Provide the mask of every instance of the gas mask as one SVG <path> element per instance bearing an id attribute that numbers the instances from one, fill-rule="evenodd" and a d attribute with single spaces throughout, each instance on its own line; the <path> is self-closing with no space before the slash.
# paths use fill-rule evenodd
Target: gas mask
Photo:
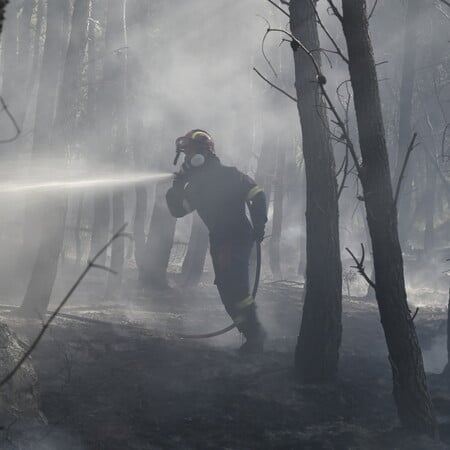
<path id="1" fill-rule="evenodd" d="M 206 158 L 201 150 L 201 146 L 197 143 L 193 142 L 192 138 L 185 137 L 181 137 L 176 140 L 176 156 L 174 161 L 174 165 L 176 165 L 178 161 L 180 154 L 184 152 L 185 156 L 183 165 L 188 169 L 196 169 L 201 167 L 205 164 Z"/>

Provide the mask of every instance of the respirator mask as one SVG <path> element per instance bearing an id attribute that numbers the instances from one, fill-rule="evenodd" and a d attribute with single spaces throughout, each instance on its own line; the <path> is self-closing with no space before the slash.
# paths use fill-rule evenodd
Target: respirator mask
<path id="1" fill-rule="evenodd" d="M 174 165 L 176 165 L 181 153 L 184 153 L 185 155 L 184 165 L 189 169 L 194 169 L 202 167 L 205 163 L 206 159 L 205 156 L 202 152 L 201 146 L 190 138 L 188 137 L 181 137 L 176 140 L 176 156 L 174 161 Z"/>

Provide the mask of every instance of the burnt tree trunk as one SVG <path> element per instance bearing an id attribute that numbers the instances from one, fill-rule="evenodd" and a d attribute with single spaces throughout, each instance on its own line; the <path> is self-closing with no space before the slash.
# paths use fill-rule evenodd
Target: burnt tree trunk
<path id="1" fill-rule="evenodd" d="M 328 131 L 326 127 L 327 118 L 314 67 L 307 55 L 301 51 L 295 51 L 294 55 L 296 87 L 299 113 L 302 131 L 307 189 L 306 212 L 307 259 L 304 304 L 300 331 L 295 354 L 295 363 L 299 378 L 304 382 L 325 382 L 333 380 L 337 373 L 342 330 L 341 318 L 342 312 L 342 270 L 340 256 L 339 237 L 337 184 L 335 174 L 335 164 Z M 293 35 L 297 38 L 309 49 L 316 49 L 320 47 L 314 8 L 316 3 L 309 0 L 291 0 L 290 6 L 291 28 Z"/>
<path id="2" fill-rule="evenodd" d="M 28 84 L 28 78 L 33 75 L 29 71 L 30 66 L 31 28 L 31 20 L 35 3 L 35 0 L 25 0 L 23 4 L 22 11 L 20 18 L 18 30 L 18 69 L 16 72 L 16 85 L 14 102 L 15 108 L 15 116 L 20 128 L 22 129 L 28 104 L 30 99 L 27 95 L 26 87 Z"/>
<path id="3" fill-rule="evenodd" d="M 405 287 L 402 256 L 397 227 L 397 213 L 392 190 L 387 149 L 385 139 L 377 77 L 371 41 L 369 35 L 365 0 L 343 0 L 343 28 L 348 49 L 350 74 L 362 156 L 362 164 L 360 176 L 364 195 L 368 225 L 372 243 L 376 290 L 376 296 L 388 348 L 393 377 L 393 392 L 401 423 L 410 429 L 434 435 L 436 431 L 436 423 L 430 396 L 428 391 L 421 352 L 414 324 L 408 307 Z"/>
<path id="4" fill-rule="evenodd" d="M 167 183 L 161 182 L 156 186 L 155 201 L 149 227 L 148 235 L 143 257 L 144 261 L 140 280 L 145 286 L 158 289 L 164 289 L 168 287 L 167 272 L 171 250 L 173 245 L 176 223 L 176 219 L 171 216 L 166 204 L 165 196 L 167 189 Z"/>
<path id="5" fill-rule="evenodd" d="M 423 0 L 407 0 L 407 13 L 405 17 L 403 51 L 403 62 L 401 80 L 399 114 L 399 134 L 397 160 L 394 180 L 397 184 L 408 147 L 412 137 L 411 120 L 413 100 L 416 65 L 419 14 Z M 412 200 L 411 188 L 412 183 L 411 170 L 411 166 L 406 168 L 402 184 L 402 190 L 398 205 L 399 213 L 399 234 L 402 242 L 407 241 L 409 225 L 411 220 Z"/>
<path id="6" fill-rule="evenodd" d="M 275 280 L 283 278 L 282 277 L 280 255 L 280 244 L 282 231 L 283 217 L 283 203 L 285 190 L 284 185 L 284 179 L 286 155 L 286 148 L 283 142 L 282 145 L 277 145 L 278 149 L 276 157 L 276 163 L 275 176 L 273 184 L 273 190 L 274 194 L 273 203 L 273 211 L 272 228 L 269 246 L 269 259 L 272 275 Z"/>
<path id="7" fill-rule="evenodd" d="M 194 212 L 188 249 L 182 264 L 182 282 L 184 286 L 191 287 L 197 286 L 202 276 L 207 252 L 209 244 L 208 230 L 198 215 Z"/>
<path id="8" fill-rule="evenodd" d="M 135 188 L 135 211 L 133 232 L 134 244 L 134 251 L 136 263 L 139 271 L 143 264 L 145 243 L 146 239 L 145 232 L 148 208 L 148 196 L 147 187 L 143 184 L 137 184 Z M 144 166 L 142 150 L 145 146 L 144 135 L 144 128 L 143 124 L 140 120 L 138 124 L 135 128 L 133 135 L 133 153 L 136 170 L 141 170 Z"/>
<path id="9" fill-rule="evenodd" d="M 107 157 L 107 150 L 108 146 L 106 129 L 109 128 L 107 123 L 101 121 L 105 115 L 102 107 L 105 103 L 103 99 L 110 96 L 104 91 L 108 88 L 102 84 L 102 89 L 98 89 L 97 62 L 98 57 L 97 44 L 95 29 L 97 18 L 95 14 L 99 10 L 94 8 L 94 4 L 91 4 L 90 18 L 88 26 L 88 38 L 87 96 L 87 129 L 90 135 L 90 146 L 99 160 L 105 160 Z M 94 193 L 93 206 L 94 212 L 93 217 L 89 257 L 91 260 L 108 239 L 110 222 L 111 210 L 109 192 L 105 191 L 98 191 Z M 106 257 L 106 251 L 97 260 L 100 265 L 105 265 Z M 100 134 L 95 132 L 95 128 L 101 128 Z M 98 64 L 103 64 L 101 58 Z M 101 99 L 101 106 L 98 104 Z M 94 163 L 98 163 L 94 158 Z"/>
<path id="10" fill-rule="evenodd" d="M 67 146 L 70 145 L 70 138 L 75 121 L 75 111 L 74 106 L 77 102 L 83 62 L 87 39 L 87 23 L 89 0 L 76 0 L 72 18 L 72 26 L 70 36 L 58 98 L 55 117 L 52 128 L 50 145 L 46 156 L 51 156 L 60 162 L 64 162 Z M 42 207 L 43 220 L 37 257 L 32 272 L 31 277 L 23 303 L 21 308 L 27 313 L 41 317 L 45 315 L 50 299 L 57 272 L 58 263 L 63 244 L 67 203 L 67 196 L 63 194 L 52 194 L 46 198 Z M 52 5 L 48 4 L 49 12 Z"/>
<path id="11" fill-rule="evenodd" d="M 112 88 L 110 95 L 114 96 L 111 118 L 112 128 L 112 133 L 114 137 L 113 152 L 113 164 L 119 169 L 123 164 L 128 140 L 127 95 L 127 33 L 126 12 L 127 0 L 109 2 L 106 35 L 106 46 L 107 52 L 112 53 L 115 48 L 123 48 L 114 59 L 110 58 L 105 66 L 105 73 L 108 78 Z M 111 268 L 115 273 L 108 273 L 108 279 L 106 293 L 107 298 L 118 294 L 121 286 L 125 255 L 125 243 L 123 237 L 114 241 L 111 246 Z M 112 195 L 112 222 L 113 232 L 117 231 L 125 222 L 124 194 L 122 188 L 114 188 Z"/>

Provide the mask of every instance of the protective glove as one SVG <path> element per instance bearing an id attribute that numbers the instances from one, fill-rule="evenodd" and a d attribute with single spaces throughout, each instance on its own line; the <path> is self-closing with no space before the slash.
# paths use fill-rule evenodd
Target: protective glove
<path id="1" fill-rule="evenodd" d="M 257 243 L 262 243 L 264 239 L 265 231 L 265 226 L 263 225 L 255 225 L 253 229 L 253 234 L 254 238 Z"/>

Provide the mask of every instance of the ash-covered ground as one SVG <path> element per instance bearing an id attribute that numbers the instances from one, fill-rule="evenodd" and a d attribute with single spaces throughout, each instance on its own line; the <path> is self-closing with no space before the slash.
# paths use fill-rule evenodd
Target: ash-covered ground
<path id="1" fill-rule="evenodd" d="M 101 297 L 103 278 L 92 273 L 64 310 L 67 315 L 58 318 L 31 357 L 39 378 L 43 412 L 49 424 L 23 430 L 11 425 L 2 431 L 1 449 L 101 450 L 144 449 L 415 449 L 450 448 L 450 384 L 442 377 L 430 374 L 429 379 L 440 423 L 442 442 L 436 443 L 426 438 L 408 435 L 399 428 L 391 392 L 391 377 L 386 348 L 375 300 L 370 297 L 344 296 L 343 338 L 339 382 L 333 386 L 299 385 L 293 370 L 293 355 L 301 317 L 302 284 L 295 282 L 266 282 L 261 284 L 258 296 L 259 312 L 269 334 L 266 353 L 243 359 L 236 351 L 242 341 L 236 329 L 222 337 L 199 341 L 177 338 L 177 333 L 196 333 L 214 331 L 229 324 L 230 320 L 224 311 L 214 286 L 207 280 L 194 290 L 175 288 L 162 292 L 144 291 L 134 279 L 134 272 L 130 270 L 123 292 L 114 300 Z M 421 307 L 415 320 L 420 337 L 428 370 L 440 372 L 446 361 L 446 306 L 441 300 Z M 16 317 L 16 308 L 1 308 L 1 320 L 7 322 L 27 343 L 37 334 L 42 324 Z M 75 277 L 77 271 L 68 271 L 57 287 L 62 293 Z M 428 295 L 441 298 L 444 293 L 437 291 Z"/>

